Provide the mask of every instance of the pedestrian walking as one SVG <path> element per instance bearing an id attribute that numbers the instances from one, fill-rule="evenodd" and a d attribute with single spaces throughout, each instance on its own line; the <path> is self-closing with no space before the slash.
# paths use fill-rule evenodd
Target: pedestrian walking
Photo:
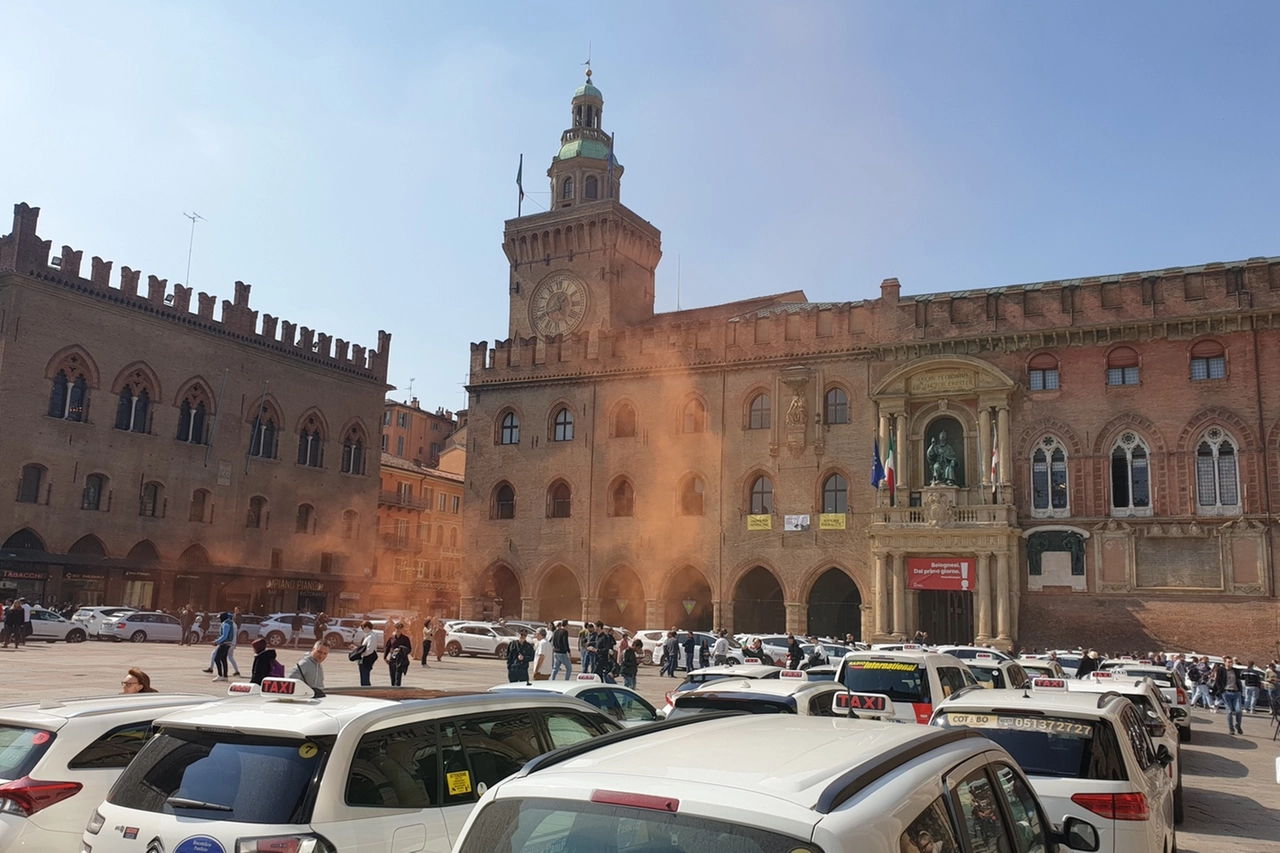
<path id="1" fill-rule="evenodd" d="M 189 645 L 191 632 L 194 622 L 194 613 L 189 605 L 184 605 L 178 614 L 181 632 L 180 645 Z"/>
<path id="2" fill-rule="evenodd" d="M 235 626 L 230 612 L 223 612 L 220 617 L 221 626 L 219 635 L 217 639 L 214 660 L 214 665 L 217 673 L 213 681 L 228 681 L 228 658 L 235 632 Z"/>
<path id="3" fill-rule="evenodd" d="M 804 655 L 802 646 L 798 639 L 791 633 L 787 634 L 788 643 L 787 647 L 788 663 L 788 668 L 792 670 L 798 670 L 803 659 Z"/>
<path id="4" fill-rule="evenodd" d="M 550 680 L 553 666 L 553 647 L 551 642 L 548 638 L 546 629 L 539 627 L 536 632 L 536 640 L 534 644 L 535 649 L 532 670 L 533 681 Z"/>
<path id="5" fill-rule="evenodd" d="M 362 635 L 356 650 L 357 654 L 353 653 L 352 659 L 358 662 L 360 681 L 360 686 L 371 686 L 371 671 L 378 657 L 377 646 L 377 635 L 371 622 L 366 620 L 361 626 Z"/>
<path id="6" fill-rule="evenodd" d="M 322 642 L 313 644 L 312 649 L 290 670 L 288 678 L 302 681 L 314 690 L 323 691 L 324 681 L 323 664 L 329 653 L 329 647 Z"/>
<path id="7" fill-rule="evenodd" d="M 1262 672 L 1255 667 L 1255 662 L 1251 660 L 1244 669 L 1240 670 L 1240 678 L 1244 685 L 1243 698 L 1244 710 L 1251 714 L 1256 713 L 1256 707 L 1262 685 Z"/>
<path id="8" fill-rule="evenodd" d="M 14 600 L 4 612 L 3 630 L 0 634 L 0 647 L 7 647 L 12 639 L 15 649 L 26 643 L 23 636 L 24 626 L 24 616 L 20 600 Z"/>
<path id="9" fill-rule="evenodd" d="M 695 670 L 694 661 L 695 648 L 696 644 L 694 633 L 688 630 L 682 645 L 685 656 L 686 666 L 686 671 L 691 672 Z"/>
<path id="10" fill-rule="evenodd" d="M 675 629 L 669 631 L 663 643 L 662 676 L 675 677 L 675 673 L 678 663 L 679 646 Z"/>
<path id="11" fill-rule="evenodd" d="M 397 622 L 393 627 L 392 636 L 384 649 L 383 656 L 389 667 L 391 686 L 396 687 L 402 686 L 403 675 L 408 669 L 412 654 L 412 644 L 409 638 L 404 632 L 404 626 L 403 622 Z"/>
<path id="12" fill-rule="evenodd" d="M 1242 734 L 1243 683 L 1240 670 L 1234 665 L 1234 658 L 1225 657 L 1222 665 L 1215 669 L 1211 692 L 1221 698 L 1225 706 L 1228 725 L 1230 734 Z"/>
<path id="13" fill-rule="evenodd" d="M 446 650 L 446 641 L 447 635 L 444 620 L 440 617 L 436 617 L 435 622 L 435 627 L 433 633 L 433 648 L 437 662 L 441 661 L 442 657 Z"/>
<path id="14" fill-rule="evenodd" d="M 20 599 L 24 617 L 22 636 L 23 644 L 26 644 L 33 631 L 31 619 L 31 604 L 24 599 Z"/>
<path id="15" fill-rule="evenodd" d="M 597 643 L 599 635 L 595 623 L 588 622 L 584 629 L 587 633 L 582 659 L 583 669 L 584 672 L 594 672 L 596 667 Z"/>
<path id="16" fill-rule="evenodd" d="M 622 677 L 624 686 L 632 689 L 636 688 L 639 665 L 639 658 L 643 650 L 643 642 L 639 639 L 635 639 L 624 649 L 619 670 Z"/>
<path id="17" fill-rule="evenodd" d="M 534 655 L 534 648 L 528 641 L 528 628 L 520 627 L 518 634 L 518 639 L 509 643 L 507 650 L 507 658 L 508 682 L 513 683 L 522 682 L 530 684 L 529 667 Z"/>
<path id="18" fill-rule="evenodd" d="M 553 661 L 551 679 L 555 680 L 561 668 L 565 670 L 565 680 L 570 680 L 572 676 L 572 663 L 570 651 L 568 624 L 567 620 L 562 620 L 553 632 L 551 640 L 552 644 Z"/>
<path id="19" fill-rule="evenodd" d="M 421 666 L 425 667 L 428 666 L 427 660 L 432 647 L 433 635 L 432 619 L 426 618 L 423 622 L 421 633 L 422 635 Z"/>
<path id="20" fill-rule="evenodd" d="M 714 665 L 720 666 L 728 663 L 729 647 L 726 630 L 722 629 L 718 633 L 717 638 L 712 650 L 712 654 Z"/>
<path id="21" fill-rule="evenodd" d="M 319 642 L 324 641 L 328 623 L 326 614 L 322 611 L 314 618 L 313 627 L 314 641 Z"/>
<path id="22" fill-rule="evenodd" d="M 300 612 L 295 612 L 292 617 L 291 622 L 291 635 L 292 645 L 296 648 L 301 638 L 305 620 Z"/>
<path id="23" fill-rule="evenodd" d="M 263 678 L 272 677 L 277 660 L 277 654 L 275 650 L 269 647 L 265 638 L 260 638 L 251 643 L 254 655 L 251 667 L 250 683 L 261 685 Z"/>

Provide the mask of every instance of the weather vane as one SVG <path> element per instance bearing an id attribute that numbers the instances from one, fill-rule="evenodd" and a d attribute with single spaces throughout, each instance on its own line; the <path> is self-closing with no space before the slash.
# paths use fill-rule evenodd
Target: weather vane
<path id="1" fill-rule="evenodd" d="M 591 54 L 592 56 L 591 42 L 589 42 L 589 46 L 588 59 L 582 64 L 586 66 L 586 76 L 589 82 L 592 75 L 591 64 Z"/>

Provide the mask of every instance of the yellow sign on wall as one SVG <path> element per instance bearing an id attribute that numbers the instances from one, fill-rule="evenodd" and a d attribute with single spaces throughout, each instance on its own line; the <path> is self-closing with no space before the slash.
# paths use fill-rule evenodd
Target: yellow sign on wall
<path id="1" fill-rule="evenodd" d="M 824 513 L 819 515 L 819 530 L 842 530 L 846 529 L 846 514 L 842 513 Z"/>
<path id="2" fill-rule="evenodd" d="M 747 515 L 747 531 L 760 530 L 772 530 L 772 516 L 767 514 L 760 515 Z"/>

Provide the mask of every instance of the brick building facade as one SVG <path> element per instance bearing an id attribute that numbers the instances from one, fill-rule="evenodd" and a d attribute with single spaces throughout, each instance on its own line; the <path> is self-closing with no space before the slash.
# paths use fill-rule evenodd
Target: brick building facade
<path id="1" fill-rule="evenodd" d="M 11 233 L 0 239 L 0 405 L 7 414 L 0 435 L 0 470 L 12 491 L 0 505 L 0 598 L 21 595 L 35 601 L 173 608 L 242 606 L 247 612 L 356 609 L 373 576 L 377 478 L 374 470 L 391 335 L 382 331 L 375 351 L 249 308 L 250 286 L 239 283 L 215 320 L 216 297 L 158 279 L 123 266 L 113 280 L 112 263 L 93 257 L 88 278 L 81 275 L 82 252 L 66 247 L 52 259 L 50 242 L 37 236 L 38 209 L 18 204 Z"/>
<path id="2" fill-rule="evenodd" d="M 555 208 L 506 222 L 504 248 L 511 264 L 509 339 L 472 345 L 464 613 L 496 610 L 536 618 L 602 618 L 632 627 L 723 625 L 737 631 L 813 631 L 884 640 L 927 630 L 933 639 L 1036 646 L 1102 642 L 1130 648 L 1232 648 L 1252 655 L 1276 653 L 1274 503 L 1280 500 L 1280 393 L 1267 377 L 1280 373 L 1280 258 L 1271 258 L 912 297 L 890 278 L 876 300 L 813 304 L 799 291 L 697 310 L 654 314 L 652 281 L 660 253 L 659 231 L 620 204 L 611 152 L 574 144 L 599 124 L 604 99 L 590 82 L 574 94 L 572 122 L 549 172 Z M 869 484 L 876 442 L 883 456 L 893 444 L 897 485 L 895 498 Z"/>

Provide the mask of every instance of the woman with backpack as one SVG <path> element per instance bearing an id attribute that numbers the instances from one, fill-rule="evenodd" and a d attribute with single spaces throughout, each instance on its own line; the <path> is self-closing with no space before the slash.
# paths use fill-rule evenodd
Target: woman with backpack
<path id="1" fill-rule="evenodd" d="M 259 638 L 252 643 L 252 647 L 255 653 L 251 668 L 251 683 L 261 685 L 263 679 L 267 677 L 279 677 L 284 675 L 283 665 L 278 662 L 276 651 L 269 647 L 265 638 Z"/>

